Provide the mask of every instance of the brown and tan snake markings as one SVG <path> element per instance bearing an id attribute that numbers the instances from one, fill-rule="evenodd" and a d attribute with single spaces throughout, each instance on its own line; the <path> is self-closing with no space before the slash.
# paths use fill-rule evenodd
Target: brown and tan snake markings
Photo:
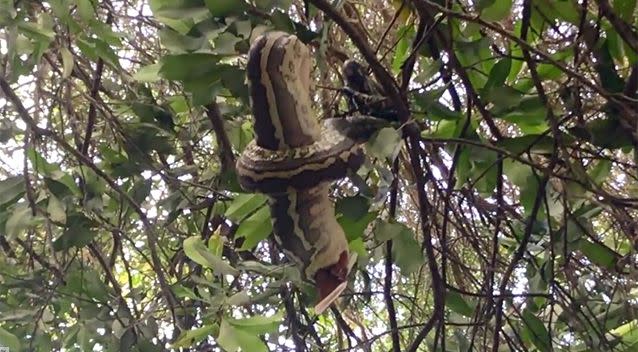
<path id="1" fill-rule="evenodd" d="M 247 68 L 254 120 L 255 140 L 249 144 L 237 162 L 237 171 L 241 186 L 248 191 L 264 193 L 268 196 L 276 242 L 287 257 L 299 266 L 305 279 L 314 282 L 319 292 L 319 302 L 315 308 L 317 313 L 324 312 L 346 287 L 349 268 L 348 244 L 343 230 L 336 220 L 334 206 L 328 196 L 331 182 L 345 177 L 348 171 L 358 169 L 363 162 L 364 158 L 360 141 L 350 138 L 338 130 L 339 124 L 329 121 L 321 125 L 311 109 L 310 88 L 311 57 L 308 49 L 296 36 L 281 32 L 269 32 L 256 39 L 249 52 Z"/>

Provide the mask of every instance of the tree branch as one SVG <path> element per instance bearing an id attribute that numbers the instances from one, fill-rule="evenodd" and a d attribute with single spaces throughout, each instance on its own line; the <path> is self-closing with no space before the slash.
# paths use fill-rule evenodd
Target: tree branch
<path id="1" fill-rule="evenodd" d="M 175 310 L 176 300 L 173 295 L 167 280 L 162 269 L 162 264 L 157 249 L 158 245 L 156 235 L 150 222 L 143 211 L 140 206 L 127 192 L 123 191 L 113 179 L 98 167 L 86 156 L 71 146 L 61 137 L 52 131 L 45 129 L 39 127 L 22 104 L 20 99 L 11 88 L 7 81 L 2 77 L 0 77 L 0 89 L 4 94 L 7 100 L 11 102 L 21 119 L 37 134 L 49 137 L 54 140 L 57 144 L 72 155 L 82 164 L 88 167 L 107 183 L 110 187 L 124 199 L 138 215 L 146 231 L 149 248 L 154 268 L 153 268 L 157 275 L 161 290 L 171 312 L 174 323 L 176 323 Z"/>
<path id="2" fill-rule="evenodd" d="M 608 0 L 597 0 L 601 13 L 607 18 L 616 31 L 627 44 L 634 52 L 634 53 L 638 54 L 638 36 L 633 30 L 631 25 L 626 22 L 615 13 Z"/>
<path id="3" fill-rule="evenodd" d="M 232 145 L 224 128 L 223 119 L 220 112 L 218 104 L 216 102 L 212 102 L 205 106 L 207 115 L 212 125 L 220 151 L 219 153 L 221 158 L 221 170 L 226 171 L 234 168 L 235 159 L 232 150 Z"/>
<path id="4" fill-rule="evenodd" d="M 386 242 L 385 267 L 384 286 L 383 290 L 384 294 L 384 299 L 388 310 L 388 314 L 391 330 L 391 335 L 393 350 L 395 352 L 400 352 L 401 350 L 399 333 L 394 302 L 392 296 L 392 285 L 393 267 L 392 250 L 393 242 L 391 239 Z M 398 168 L 399 166 L 398 159 L 395 159 L 392 169 L 393 177 L 390 196 L 390 204 L 389 215 L 390 219 L 395 219 L 398 205 Z"/>

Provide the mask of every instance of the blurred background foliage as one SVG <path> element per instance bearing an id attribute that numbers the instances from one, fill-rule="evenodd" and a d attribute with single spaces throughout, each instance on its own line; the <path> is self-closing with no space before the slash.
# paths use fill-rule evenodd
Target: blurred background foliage
<path id="1" fill-rule="evenodd" d="M 481 0 L 477 1 L 391 0 L 177 0 L 0 0 L 0 345 L 15 351 L 325 351 L 635 351 L 638 347 L 637 287 L 638 199 L 638 11 L 635 0 Z M 339 67 L 349 57 L 373 66 L 376 78 L 388 77 L 423 132 L 406 145 L 394 129 L 384 129 L 366 145 L 368 161 L 358 173 L 334 186 L 336 212 L 358 260 L 343 298 L 334 310 L 317 317 L 311 309 L 316 294 L 270 242 L 271 223 L 264 196 L 242 193 L 234 176 L 234 159 L 252 138 L 250 108 L 244 70 L 251 40 L 268 29 L 294 33 L 310 47 L 314 58 L 313 97 L 318 118 L 348 113 L 337 89 L 343 85 Z"/>

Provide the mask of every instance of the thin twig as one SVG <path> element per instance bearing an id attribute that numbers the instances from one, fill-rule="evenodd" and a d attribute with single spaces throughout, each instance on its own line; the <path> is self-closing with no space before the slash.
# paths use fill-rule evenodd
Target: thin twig
<path id="1" fill-rule="evenodd" d="M 157 250 L 158 245 L 157 240 L 157 236 L 149 220 L 137 202 L 131 198 L 129 194 L 120 188 L 116 182 L 108 175 L 94 164 L 90 159 L 67 143 L 64 139 L 52 131 L 38 127 L 36 123 L 22 104 L 20 99 L 11 88 L 7 81 L 2 77 L 0 77 L 0 89 L 4 94 L 8 101 L 12 103 L 16 111 L 22 120 L 32 129 L 35 134 L 48 137 L 55 141 L 58 145 L 75 157 L 78 161 L 92 170 L 101 178 L 117 193 L 125 200 L 138 215 L 145 229 L 154 269 L 157 275 L 161 290 L 166 300 L 172 315 L 173 323 L 177 323 L 175 312 L 175 307 L 177 304 L 176 298 L 174 297 L 164 273 L 162 269 L 162 265 Z"/>

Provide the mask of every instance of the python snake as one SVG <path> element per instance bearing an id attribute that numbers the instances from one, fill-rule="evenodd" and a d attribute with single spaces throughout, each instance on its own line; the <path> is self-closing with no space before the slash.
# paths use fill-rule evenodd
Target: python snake
<path id="1" fill-rule="evenodd" d="M 365 160 L 360 141 L 348 133 L 348 119 L 329 119 L 320 124 L 311 107 L 310 86 L 311 56 L 309 50 L 296 36 L 281 32 L 270 32 L 261 36 L 253 42 L 248 54 L 247 73 L 254 120 L 255 139 L 247 146 L 236 164 L 238 177 L 241 185 L 247 191 L 263 193 L 268 196 L 273 226 L 274 238 L 285 255 L 299 266 L 305 279 L 315 283 L 319 293 L 319 302 L 315 307 L 315 312 L 320 313 L 328 307 L 346 287 L 349 268 L 348 244 L 344 231 L 336 220 L 334 206 L 329 197 L 329 189 L 332 182 L 346 176 L 348 170 L 357 170 Z"/>

